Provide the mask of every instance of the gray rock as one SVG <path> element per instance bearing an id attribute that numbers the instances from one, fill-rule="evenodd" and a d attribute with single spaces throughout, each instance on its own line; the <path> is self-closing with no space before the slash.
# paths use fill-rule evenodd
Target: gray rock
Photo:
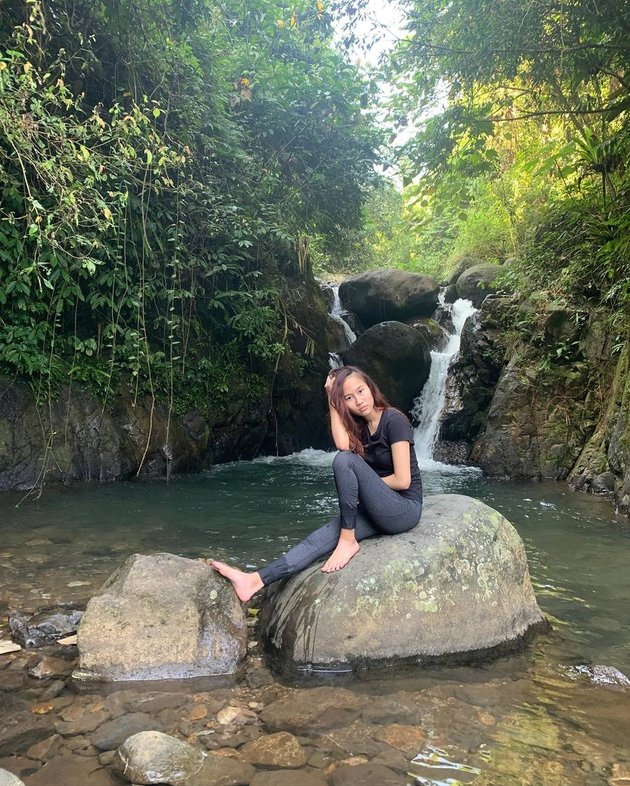
<path id="1" fill-rule="evenodd" d="M 135 784 L 167 784 L 171 786 L 247 786 L 254 776 L 255 770 L 250 764 L 203 752 L 186 743 L 159 732 L 148 731 L 139 733 L 127 739 L 118 750 L 112 765 L 123 777 Z"/>
<path id="2" fill-rule="evenodd" d="M 24 786 L 24 783 L 18 777 L 14 775 L 10 772 L 4 769 L 0 769 L 0 786 Z"/>
<path id="3" fill-rule="evenodd" d="M 460 258 L 455 264 L 447 281 L 447 285 L 450 286 L 455 285 L 460 276 L 467 270 L 471 268 L 486 264 L 482 258 L 467 255 Z"/>
<path id="4" fill-rule="evenodd" d="M 129 737 L 140 732 L 152 730 L 162 731 L 161 723 L 146 713 L 131 713 L 102 724 L 90 737 L 91 744 L 101 751 L 107 751 L 116 749 Z"/>
<path id="5" fill-rule="evenodd" d="M 118 749 L 112 765 L 126 780 L 138 784 L 168 784 L 172 786 L 182 786 L 187 783 L 201 772 L 206 755 L 189 744 L 157 731 L 144 731 L 129 737 Z"/>
<path id="6" fill-rule="evenodd" d="M 13 639 L 26 648 L 40 647 L 56 643 L 57 639 L 61 638 L 75 632 L 82 616 L 81 610 L 59 607 L 51 609 L 42 610 L 34 615 L 25 615 L 17 611 L 11 611 L 9 618 L 9 625 Z"/>
<path id="7" fill-rule="evenodd" d="M 425 340 L 429 349 L 432 350 L 442 351 L 448 342 L 449 337 L 447 331 L 434 319 L 425 317 L 408 320 L 407 324 L 419 331 Z"/>
<path id="8" fill-rule="evenodd" d="M 394 269 L 380 269 L 369 271 L 347 279 L 340 285 L 339 294 L 344 308 L 358 315 L 361 321 L 368 327 L 387 320 L 402 320 L 416 316 L 430 316 L 437 306 L 439 287 L 436 281 L 425 275 Z"/>
<path id="9" fill-rule="evenodd" d="M 471 300 L 475 307 L 479 307 L 488 295 L 495 294 L 498 290 L 492 285 L 495 279 L 501 270 L 500 266 L 489 264 L 481 264 L 470 268 L 461 274 L 457 280 L 456 285 L 458 296 L 465 299 Z"/>
<path id="10" fill-rule="evenodd" d="M 545 374 L 536 366 L 516 353 L 502 372 L 486 415 L 484 428 L 475 443 L 470 455 L 470 461 L 483 469 L 486 474 L 495 477 L 507 477 L 518 480 L 531 479 L 549 479 L 560 480 L 566 478 L 581 453 L 583 436 L 567 418 L 567 402 L 572 395 L 562 378 L 547 386 L 542 397 L 540 379 Z M 582 390 L 583 397 L 589 391 Z"/>
<path id="11" fill-rule="evenodd" d="M 104 681 L 174 679 L 220 674 L 233 673 L 246 654 L 246 625 L 244 611 L 232 588 L 204 563 L 162 553 L 151 556 L 133 555 L 106 581 L 99 594 L 90 600 L 78 632 L 79 666 L 74 675 L 75 679 Z"/>
<path id="12" fill-rule="evenodd" d="M 385 395 L 393 405 L 405 412 L 410 412 L 414 400 L 420 393 L 429 376 L 431 363 L 431 356 L 426 341 L 420 333 L 412 327 L 400 322 L 390 321 L 375 325 L 359 336 L 355 343 L 341 355 L 344 363 L 357 366 L 371 376 Z"/>
<path id="13" fill-rule="evenodd" d="M 476 499 L 460 495 L 439 495 L 427 498 L 420 525 L 411 532 L 363 541 L 361 550 L 343 570 L 333 574 L 323 574 L 318 563 L 283 583 L 270 587 L 261 615 L 260 637 L 271 660 L 280 669 L 288 673 L 312 669 L 365 668 L 400 662 L 428 663 L 472 661 L 516 648 L 528 633 L 546 625 L 531 586 L 524 547 L 515 529 L 502 515 Z"/>

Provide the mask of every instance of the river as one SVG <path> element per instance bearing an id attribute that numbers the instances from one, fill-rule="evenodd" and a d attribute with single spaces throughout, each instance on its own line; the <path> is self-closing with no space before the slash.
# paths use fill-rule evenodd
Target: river
<path id="1" fill-rule="evenodd" d="M 573 493 L 560 483 L 519 484 L 486 480 L 475 471 L 436 466 L 424 472 L 425 493 L 463 493 L 478 497 L 503 513 L 517 528 L 526 545 L 533 582 L 540 605 L 553 627 L 518 654 L 476 667 L 362 674 L 342 684 L 378 702 L 380 696 L 409 695 L 423 707 L 422 724 L 428 738 L 416 757 L 413 783 L 428 786 L 475 781 L 477 785 L 546 784 L 595 786 L 608 783 L 615 768 L 630 760 L 629 688 L 592 683 L 581 667 L 598 663 L 630 674 L 630 588 L 627 578 L 627 556 L 630 551 L 630 526 L 614 515 L 609 500 Z M 20 502 L 18 494 L 0 496 L 2 543 L 0 550 L 0 596 L 3 606 L 27 610 L 58 602 L 83 603 L 130 553 L 167 551 L 186 556 L 214 556 L 248 566 L 263 565 L 334 513 L 335 499 L 331 471 L 332 454 L 308 450 L 287 458 L 271 458 L 219 466 L 205 474 L 152 483 L 130 483 L 50 489 L 39 499 Z"/>

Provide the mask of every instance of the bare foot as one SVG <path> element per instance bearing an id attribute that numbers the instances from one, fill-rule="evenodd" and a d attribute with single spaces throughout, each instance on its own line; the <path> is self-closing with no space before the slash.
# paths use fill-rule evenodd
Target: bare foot
<path id="1" fill-rule="evenodd" d="M 342 530 L 339 541 L 337 546 L 322 568 L 322 572 L 333 572 L 341 569 L 357 554 L 360 549 L 360 544 L 356 541 L 353 530 Z"/>
<path id="2" fill-rule="evenodd" d="M 212 560 L 206 560 L 209 565 L 232 583 L 238 597 L 243 602 L 247 602 L 258 590 L 262 589 L 264 585 L 260 576 L 257 572 L 251 573 L 247 573 L 218 561 Z"/>

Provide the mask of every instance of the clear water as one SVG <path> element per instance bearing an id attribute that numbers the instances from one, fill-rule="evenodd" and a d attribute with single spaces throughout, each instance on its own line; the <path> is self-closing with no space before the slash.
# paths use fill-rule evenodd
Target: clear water
<path id="1" fill-rule="evenodd" d="M 576 668 L 586 663 L 611 666 L 630 676 L 630 585 L 627 564 L 630 547 L 630 525 L 614 515 L 609 501 L 571 492 L 562 484 L 519 484 L 486 480 L 473 471 L 424 471 L 425 493 L 463 493 L 478 497 L 505 514 L 520 532 L 528 552 L 531 575 L 541 607 L 554 626 L 523 652 L 482 666 L 439 670 L 372 673 L 353 678 L 351 689 L 373 695 L 375 706 L 403 697 L 416 697 L 428 743 L 409 764 L 415 784 L 454 784 L 473 781 L 477 786 L 524 784 L 597 786 L 609 783 L 613 768 L 630 760 L 630 689 L 595 685 Z M 307 451 L 292 457 L 222 465 L 207 474 L 154 483 L 127 483 L 46 490 L 40 500 L 19 503 L 20 495 L 0 495 L 0 604 L 25 610 L 56 602 L 84 602 L 130 553 L 168 551 L 190 557 L 215 556 L 253 567 L 273 558 L 335 512 L 335 497 L 331 469 L 332 454 Z"/>

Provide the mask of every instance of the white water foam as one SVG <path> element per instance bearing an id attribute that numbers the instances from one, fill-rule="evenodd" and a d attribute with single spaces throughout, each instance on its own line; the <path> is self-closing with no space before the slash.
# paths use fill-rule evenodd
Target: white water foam
<path id="1" fill-rule="evenodd" d="M 447 465 L 433 460 L 433 450 L 439 433 L 440 417 L 445 402 L 447 377 L 450 364 L 459 351 L 462 331 L 467 318 L 477 312 L 470 300 L 459 299 L 451 306 L 451 315 L 454 327 L 454 333 L 450 335 L 447 345 L 442 352 L 431 351 L 432 364 L 429 377 L 420 396 L 416 400 L 411 414 L 420 422 L 414 432 L 415 448 L 420 468 L 459 473 L 464 469 L 460 466 Z"/>

